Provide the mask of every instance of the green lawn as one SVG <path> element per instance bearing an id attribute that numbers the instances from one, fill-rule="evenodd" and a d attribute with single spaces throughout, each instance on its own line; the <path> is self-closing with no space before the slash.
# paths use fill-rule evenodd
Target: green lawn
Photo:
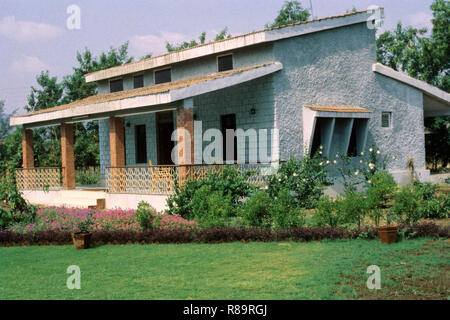
<path id="1" fill-rule="evenodd" d="M 446 240 L 419 239 L 402 241 L 392 245 L 385 245 L 375 240 L 350 240 L 301 243 L 251 243 L 156 245 L 107 245 L 85 250 L 76 250 L 71 246 L 0 247 L 0 299 L 340 299 L 349 298 L 364 299 L 381 298 L 446 299 L 449 295 L 449 255 L 450 243 Z M 368 290 L 365 284 L 367 279 L 366 268 L 373 263 L 381 268 L 382 289 L 376 292 Z M 81 290 L 69 290 L 66 286 L 66 270 L 69 265 L 78 265 L 81 269 Z"/>

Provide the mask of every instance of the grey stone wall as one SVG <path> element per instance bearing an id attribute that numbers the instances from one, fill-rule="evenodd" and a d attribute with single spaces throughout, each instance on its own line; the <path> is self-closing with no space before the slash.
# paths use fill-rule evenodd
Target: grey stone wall
<path id="1" fill-rule="evenodd" d="M 425 169 L 422 94 L 419 90 L 372 72 L 372 64 L 376 62 L 376 54 L 375 31 L 367 28 L 366 24 L 359 24 L 279 41 L 274 44 L 274 58 L 283 63 L 283 70 L 274 76 L 274 95 L 276 119 L 280 132 L 280 159 L 286 159 L 291 155 L 298 157 L 303 156 L 302 105 L 351 105 L 360 106 L 374 111 L 369 123 L 368 145 L 375 143 L 382 152 L 397 157 L 389 165 L 390 170 L 405 170 L 408 157 L 413 157 L 416 168 Z M 391 111 L 393 116 L 393 128 L 381 128 L 381 115 L 382 111 Z"/>

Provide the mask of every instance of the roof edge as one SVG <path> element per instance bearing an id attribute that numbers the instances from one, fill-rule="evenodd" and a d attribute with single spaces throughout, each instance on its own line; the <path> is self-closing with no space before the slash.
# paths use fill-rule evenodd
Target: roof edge
<path id="1" fill-rule="evenodd" d="M 314 32 L 336 28 L 367 21 L 369 15 L 368 10 L 363 10 L 339 15 L 322 18 L 295 23 L 273 28 L 269 28 L 236 36 L 229 38 L 196 46 L 133 62 L 119 66 L 86 74 L 85 77 L 86 82 L 91 82 L 104 80 L 129 74 L 160 67 L 188 60 L 249 46 L 278 40 L 289 37 L 293 37 Z M 348 21 L 339 20 L 338 22 L 330 23 L 330 20 L 337 19 L 344 19 L 348 17 Z M 290 35 L 289 31 L 293 31 Z"/>
<path id="2" fill-rule="evenodd" d="M 406 84 L 432 96 L 450 105 L 450 94 L 434 86 L 429 84 L 424 81 L 416 79 L 405 74 L 401 72 L 395 70 L 380 63 L 376 63 L 372 65 L 372 71 L 385 76 Z"/>

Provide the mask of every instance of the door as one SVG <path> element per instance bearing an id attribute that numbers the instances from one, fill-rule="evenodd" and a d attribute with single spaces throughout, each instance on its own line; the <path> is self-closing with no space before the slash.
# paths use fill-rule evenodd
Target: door
<path id="1" fill-rule="evenodd" d="M 136 160 L 136 164 L 146 164 L 147 162 L 147 151 L 146 130 L 146 126 L 144 125 L 136 125 L 135 128 L 135 142 Z"/>
<path id="2" fill-rule="evenodd" d="M 236 128 L 236 114 L 225 115 L 221 116 L 221 128 L 223 139 L 223 161 L 230 161 L 237 162 L 237 140 L 235 132 Z M 230 129 L 234 130 L 234 134 L 232 136 L 226 134 L 226 129 Z M 227 155 L 227 149 L 230 150 Z M 232 154 L 230 154 L 232 150 Z"/>
<path id="3" fill-rule="evenodd" d="M 171 140 L 171 136 L 174 130 L 173 113 L 171 110 L 166 112 L 161 112 L 156 114 L 157 128 L 157 133 L 158 165 L 170 165 L 174 164 L 171 158 L 171 153 L 174 146 L 174 141 Z"/>

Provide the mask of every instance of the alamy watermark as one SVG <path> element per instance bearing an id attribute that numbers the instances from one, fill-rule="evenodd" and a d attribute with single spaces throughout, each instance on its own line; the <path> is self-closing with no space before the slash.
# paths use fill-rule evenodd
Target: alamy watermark
<path id="1" fill-rule="evenodd" d="M 381 289 L 381 271 L 378 265 L 372 265 L 367 268 L 366 272 L 367 274 L 371 274 L 367 280 L 366 284 L 368 289 L 371 290 L 377 290 Z"/>
<path id="2" fill-rule="evenodd" d="M 67 288 L 71 290 L 76 289 L 81 289 L 81 271 L 79 266 L 75 265 L 71 265 L 67 268 L 66 272 L 67 274 L 71 274 L 67 279 L 66 284 Z"/>
<path id="3" fill-rule="evenodd" d="M 66 13 L 70 15 L 67 19 L 66 21 L 66 25 L 69 30 L 80 30 L 81 28 L 81 10 L 79 6 L 74 4 L 67 6 L 67 8 Z"/>

